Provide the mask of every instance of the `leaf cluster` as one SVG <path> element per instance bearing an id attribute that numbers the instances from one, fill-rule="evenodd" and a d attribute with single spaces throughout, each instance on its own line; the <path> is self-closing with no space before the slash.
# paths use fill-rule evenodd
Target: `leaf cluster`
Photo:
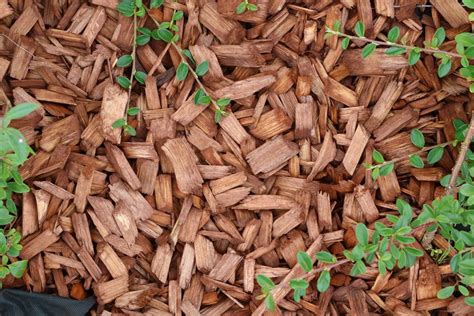
<path id="1" fill-rule="evenodd" d="M 258 6 L 255 4 L 249 3 L 249 0 L 244 0 L 236 7 L 235 12 L 238 14 L 242 14 L 248 10 L 249 11 L 254 12 L 258 10 Z"/>

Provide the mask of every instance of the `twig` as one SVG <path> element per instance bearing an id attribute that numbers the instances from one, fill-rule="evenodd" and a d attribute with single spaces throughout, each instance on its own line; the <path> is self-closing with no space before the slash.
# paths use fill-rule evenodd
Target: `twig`
<path id="1" fill-rule="evenodd" d="M 461 149 L 458 156 L 454 167 L 453 168 L 450 180 L 445 195 L 452 195 L 456 186 L 457 178 L 463 163 L 468 150 L 470 146 L 471 141 L 474 135 L 474 111 L 471 114 L 471 119 L 467 133 L 465 138 L 461 146 Z"/>
<path id="2" fill-rule="evenodd" d="M 372 43 L 382 46 L 390 46 L 404 48 L 408 50 L 412 50 L 416 48 L 420 49 L 420 51 L 433 54 L 436 53 L 443 53 L 450 56 L 455 57 L 461 58 L 464 56 L 452 52 L 434 49 L 417 47 L 406 45 L 389 42 L 374 40 L 365 37 L 361 37 L 350 35 L 340 32 L 329 29 L 327 29 L 327 32 L 335 35 L 348 38 L 355 41 L 360 41 Z"/>

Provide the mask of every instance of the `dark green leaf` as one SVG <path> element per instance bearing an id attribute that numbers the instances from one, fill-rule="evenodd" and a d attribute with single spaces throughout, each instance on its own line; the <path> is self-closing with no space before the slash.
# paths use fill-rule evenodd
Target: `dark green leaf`
<path id="1" fill-rule="evenodd" d="M 419 155 L 415 154 L 416 155 L 411 155 L 409 156 L 409 160 L 412 166 L 420 169 L 424 167 L 424 163 L 422 159 Z"/>
<path id="2" fill-rule="evenodd" d="M 390 174 L 393 171 L 394 167 L 394 162 L 387 164 L 381 167 L 380 170 L 380 175 L 382 176 L 386 176 Z"/>
<path id="3" fill-rule="evenodd" d="M 380 164 L 384 162 L 385 161 L 383 155 L 378 150 L 374 149 L 372 153 L 372 157 L 375 162 Z"/>
<path id="4" fill-rule="evenodd" d="M 129 108 L 127 112 L 128 115 L 133 116 L 137 115 L 140 111 L 141 110 L 137 107 L 131 107 L 133 108 Z"/>
<path id="5" fill-rule="evenodd" d="M 423 148 L 425 145 L 425 139 L 423 133 L 418 129 L 413 129 L 411 132 L 410 137 L 411 141 L 415 146 L 419 148 Z"/>
<path id="6" fill-rule="evenodd" d="M 429 164 L 434 164 L 440 160 L 441 160 L 442 157 L 444 153 L 444 148 L 442 147 L 435 147 L 429 151 L 427 156 L 427 160 Z"/>
<path id="7" fill-rule="evenodd" d="M 386 267 L 386 263 L 385 265 L 384 261 L 380 260 L 378 262 L 378 269 L 381 275 L 385 275 L 386 271 L 387 271 Z"/>
<path id="8" fill-rule="evenodd" d="M 125 119 L 122 118 L 117 120 L 112 124 L 112 128 L 118 128 L 122 127 L 127 124 L 126 123 Z"/>
<path id="9" fill-rule="evenodd" d="M 420 52 L 414 49 L 412 49 L 409 54 L 408 63 L 411 66 L 417 63 L 419 60 L 421 56 Z"/>
<path id="10" fill-rule="evenodd" d="M 306 272 L 312 271 L 313 265 L 311 258 L 307 253 L 302 251 L 298 251 L 297 256 L 297 260 L 302 269 Z"/>
<path id="11" fill-rule="evenodd" d="M 316 254 L 316 259 L 321 262 L 326 263 L 335 263 L 337 260 L 335 256 L 330 253 L 326 251 L 321 251 Z"/>
<path id="12" fill-rule="evenodd" d="M 451 69 L 452 63 L 450 59 L 448 62 L 444 64 L 445 63 L 440 63 L 438 67 L 438 77 L 442 78 L 449 74 L 449 73 Z"/>
<path id="13" fill-rule="evenodd" d="M 360 21 L 358 21 L 355 26 L 354 30 L 357 36 L 360 37 L 364 37 L 365 33 L 365 28 L 364 24 Z"/>
<path id="14" fill-rule="evenodd" d="M 464 300 L 465 304 L 470 306 L 474 306 L 474 297 L 466 297 Z"/>
<path id="15" fill-rule="evenodd" d="M 119 67 L 126 67 L 132 64 L 133 59 L 131 55 L 122 55 L 117 61 L 116 65 Z"/>
<path id="16" fill-rule="evenodd" d="M 459 262 L 459 272 L 465 275 L 474 275 L 474 259 L 466 259 Z"/>
<path id="17" fill-rule="evenodd" d="M 185 50 L 182 50 L 183 55 L 185 56 L 194 63 L 195 63 L 194 59 L 191 53 L 188 49 L 183 49 Z"/>
<path id="18" fill-rule="evenodd" d="M 136 44 L 139 46 L 142 46 L 147 44 L 150 40 L 150 36 L 149 35 L 145 35 L 143 34 L 138 36 L 137 36 L 136 40 Z"/>
<path id="19" fill-rule="evenodd" d="M 372 43 L 368 43 L 362 50 L 362 57 L 365 58 L 369 56 L 374 52 L 376 48 L 376 44 Z"/>
<path id="20" fill-rule="evenodd" d="M 409 236 L 396 236 L 395 239 L 401 243 L 406 244 L 410 244 L 416 241 L 417 240 L 413 237 Z"/>
<path id="21" fill-rule="evenodd" d="M 448 298 L 453 294 L 455 287 L 453 286 L 448 286 L 438 291 L 437 296 L 440 299 L 444 299 Z"/>
<path id="22" fill-rule="evenodd" d="M 331 279 L 330 272 L 327 270 L 323 270 L 320 275 L 317 282 L 317 288 L 319 292 L 325 292 L 329 288 Z"/>
<path id="23" fill-rule="evenodd" d="M 368 244 L 368 230 L 365 224 L 361 223 L 358 223 L 355 230 L 357 239 L 360 244 L 364 245 Z"/>
<path id="24" fill-rule="evenodd" d="M 396 56 L 401 55 L 406 52 L 406 49 L 402 47 L 400 47 L 392 46 L 385 50 L 385 54 L 393 56 Z"/>
<path id="25" fill-rule="evenodd" d="M 26 260 L 22 260 L 10 264 L 8 267 L 12 275 L 17 278 L 21 278 L 27 266 L 28 261 Z"/>
<path id="26" fill-rule="evenodd" d="M 151 0 L 150 4 L 150 8 L 155 8 L 159 7 L 163 4 L 164 0 Z"/>
<path id="27" fill-rule="evenodd" d="M 121 13 L 123 15 L 127 17 L 129 17 L 133 16 L 135 7 L 135 3 L 134 1 L 126 0 L 122 0 L 117 6 L 117 11 Z"/>
<path id="28" fill-rule="evenodd" d="M 203 76 L 207 73 L 209 69 L 209 65 L 208 61 L 204 61 L 197 66 L 195 71 L 198 76 Z"/>
<path id="29" fill-rule="evenodd" d="M 172 19 L 175 21 L 178 21 L 182 19 L 184 15 L 183 12 L 184 11 L 176 11 L 173 15 Z"/>
<path id="30" fill-rule="evenodd" d="M 474 185 L 467 183 L 466 183 L 462 185 L 460 189 L 460 193 L 464 195 L 469 197 L 474 195 Z"/>
<path id="31" fill-rule="evenodd" d="M 18 184 L 14 182 L 10 182 L 9 184 L 8 182 L 8 187 L 12 192 L 19 193 L 25 193 L 29 192 L 29 187 L 25 184 Z"/>
<path id="32" fill-rule="evenodd" d="M 388 33 L 388 35 L 387 37 L 389 42 L 395 43 L 398 39 L 400 34 L 400 30 L 398 26 L 394 26 L 396 27 L 392 27 Z"/>
<path id="33" fill-rule="evenodd" d="M 181 62 L 178 67 L 176 72 L 177 80 L 181 81 L 185 79 L 186 79 L 189 70 L 187 65 L 183 62 Z"/>
<path id="34" fill-rule="evenodd" d="M 343 50 L 346 50 L 348 47 L 350 43 L 350 39 L 346 37 L 342 39 L 342 41 L 341 45 Z"/>
<path id="35" fill-rule="evenodd" d="M 167 29 L 155 29 L 152 33 L 152 37 L 157 40 L 161 40 L 165 42 L 169 43 L 172 41 L 173 37 L 174 36 L 172 32 Z"/>
<path id="36" fill-rule="evenodd" d="M 144 27 L 140 27 L 136 29 L 141 33 L 145 35 L 151 36 L 152 32 L 149 28 Z"/>
<path id="37" fill-rule="evenodd" d="M 423 251 L 420 250 L 416 248 L 410 247 L 405 247 L 404 249 L 407 253 L 408 254 L 413 255 L 411 256 L 419 257 L 423 256 Z"/>
<path id="38" fill-rule="evenodd" d="M 141 71 L 136 71 L 134 75 L 135 78 L 139 83 L 144 84 L 147 77 L 146 73 Z"/>
<path id="39" fill-rule="evenodd" d="M 117 76 L 117 81 L 120 86 L 125 89 L 128 89 L 131 85 L 131 83 L 129 79 L 123 76 L 119 76 L 118 78 Z"/>
<path id="40" fill-rule="evenodd" d="M 246 4 L 245 2 L 241 2 L 236 8 L 235 12 L 238 14 L 241 14 L 245 12 L 246 8 Z"/>

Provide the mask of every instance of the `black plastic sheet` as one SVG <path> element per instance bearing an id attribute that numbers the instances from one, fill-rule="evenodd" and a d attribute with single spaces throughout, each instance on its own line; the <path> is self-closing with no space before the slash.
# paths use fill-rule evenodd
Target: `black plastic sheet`
<path id="1" fill-rule="evenodd" d="M 0 315 L 5 316 L 74 316 L 85 316 L 95 303 L 95 297 L 90 297 L 80 301 L 47 294 L 32 293 L 25 291 L 10 289 L 0 290 Z"/>

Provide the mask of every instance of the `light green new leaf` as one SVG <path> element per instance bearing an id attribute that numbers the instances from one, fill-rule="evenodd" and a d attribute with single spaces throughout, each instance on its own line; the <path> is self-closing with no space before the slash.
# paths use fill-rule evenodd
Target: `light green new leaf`
<path id="1" fill-rule="evenodd" d="M 245 12 L 246 8 L 246 4 L 244 1 L 242 2 L 237 6 L 235 11 L 237 14 L 241 14 Z"/>
<path id="2" fill-rule="evenodd" d="M 354 30 L 357 36 L 360 37 L 364 37 L 365 33 L 365 28 L 364 24 L 360 21 L 358 21 L 355 26 Z"/>
<path id="3" fill-rule="evenodd" d="M 195 71 L 198 76 L 203 76 L 207 73 L 209 69 L 209 65 L 208 61 L 204 61 L 197 66 Z"/>
<path id="4" fill-rule="evenodd" d="M 416 168 L 421 169 L 424 167 L 424 163 L 421 157 L 420 156 L 415 154 L 416 155 L 411 155 L 409 156 L 409 160 L 412 166 Z"/>
<path id="5" fill-rule="evenodd" d="M 256 278 L 257 283 L 259 284 L 263 291 L 268 293 L 269 291 L 275 287 L 275 285 L 273 281 L 269 278 L 266 276 L 262 274 L 258 274 Z"/>
<path id="6" fill-rule="evenodd" d="M 266 305 L 267 310 L 272 311 L 274 311 L 276 307 L 276 305 L 272 295 L 270 294 L 268 295 L 267 295 L 264 301 L 265 307 Z"/>
<path id="7" fill-rule="evenodd" d="M 323 270 L 320 275 L 317 282 L 317 288 L 319 292 L 325 292 L 329 288 L 331 279 L 330 272 L 327 270 Z"/>
<path id="8" fill-rule="evenodd" d="M 412 144 L 419 148 L 423 148 L 425 145 L 425 139 L 423 133 L 418 129 L 413 129 L 411 132 L 410 137 Z"/>
<path id="9" fill-rule="evenodd" d="M 356 227 L 356 237 L 359 243 L 363 245 L 369 244 L 368 243 L 368 230 L 365 224 L 361 223 L 358 223 Z"/>
<path id="10" fill-rule="evenodd" d="M 163 6 L 164 0 L 151 0 L 150 4 L 150 8 L 153 8 L 151 9 L 155 8 L 160 7 L 162 4 Z"/>
<path id="11" fill-rule="evenodd" d="M 438 67 L 438 71 L 437 71 L 439 79 L 440 78 L 442 78 L 449 74 L 449 73 L 451 69 L 452 63 L 450 59 L 447 63 L 440 63 Z"/>
<path id="12" fill-rule="evenodd" d="M 39 104 L 33 103 L 22 103 L 13 107 L 7 111 L 5 115 L 4 120 L 9 122 L 12 120 L 21 118 L 26 116 L 40 107 Z M 9 124 L 4 124 L 3 128 L 4 127 L 5 127 Z"/>
<path id="13" fill-rule="evenodd" d="M 372 153 L 372 157 L 375 162 L 381 164 L 379 163 L 383 163 L 385 161 L 383 155 L 378 150 L 374 149 Z"/>
<path id="14" fill-rule="evenodd" d="M 474 35 L 473 33 L 463 32 L 465 33 L 461 33 L 455 36 L 455 41 L 461 45 L 462 45 L 465 47 L 470 47 L 474 46 Z"/>
<path id="15" fill-rule="evenodd" d="M 187 75 L 188 75 L 189 69 L 187 65 L 183 62 L 181 62 L 178 67 L 176 73 L 177 80 L 181 81 L 186 79 Z"/>
<path id="16" fill-rule="evenodd" d="M 297 260 L 302 269 L 306 272 L 308 272 L 312 270 L 313 264 L 311 258 L 307 253 L 302 251 L 298 251 L 297 256 Z"/>
<path id="17" fill-rule="evenodd" d="M 432 45 L 432 46 L 437 47 L 441 46 L 443 43 L 446 37 L 446 33 L 444 28 L 443 27 L 439 27 L 435 32 L 433 36 Z"/>
<path id="18" fill-rule="evenodd" d="M 440 160 L 443 156 L 444 152 L 444 148 L 442 147 L 435 147 L 429 151 L 427 156 L 427 160 L 429 164 L 434 164 Z"/>
<path id="19" fill-rule="evenodd" d="M 330 253 L 326 251 L 321 251 L 316 254 L 316 259 L 321 262 L 326 263 L 335 263 L 337 260 L 335 256 Z"/>
<path id="20" fill-rule="evenodd" d="M 398 40 L 400 33 L 400 28 L 397 26 L 393 27 L 392 27 L 388 33 L 387 37 L 388 41 L 394 43 Z"/>
<path id="21" fill-rule="evenodd" d="M 27 266 L 28 261 L 26 260 L 22 260 L 10 264 L 9 266 L 8 264 L 8 268 L 13 276 L 17 278 L 21 278 Z"/>
<path id="22" fill-rule="evenodd" d="M 369 56 L 374 52 L 376 48 L 376 44 L 372 43 L 368 43 L 362 50 L 362 57 L 365 58 Z"/>
<path id="23" fill-rule="evenodd" d="M 346 50 L 348 47 L 350 43 L 350 39 L 346 37 L 342 39 L 342 41 L 341 45 L 343 50 Z"/>
<path id="24" fill-rule="evenodd" d="M 409 54 L 408 63 L 411 66 L 416 64 L 419 60 L 421 56 L 420 52 L 415 49 L 412 49 Z"/>
<path id="25" fill-rule="evenodd" d="M 385 54 L 393 56 L 396 56 L 401 55 L 406 52 L 406 49 L 402 47 L 399 47 L 393 46 L 385 50 Z"/>
<path id="26" fill-rule="evenodd" d="M 125 119 L 122 118 L 117 120 L 112 124 L 112 128 L 118 128 L 122 127 L 127 124 L 126 123 Z"/>
<path id="27" fill-rule="evenodd" d="M 445 299 L 450 297 L 453 293 L 455 289 L 455 287 L 453 286 L 448 286 L 438 291 L 437 296 L 440 299 Z"/>
<path id="28" fill-rule="evenodd" d="M 389 163 L 381 167 L 380 168 L 380 175 L 382 176 L 386 176 L 390 174 L 393 171 L 394 167 L 394 163 L 392 162 L 393 163 Z"/>
<path id="29" fill-rule="evenodd" d="M 137 115 L 140 111 L 141 110 L 137 107 L 131 107 L 133 108 L 129 108 L 129 110 L 127 112 L 128 115 L 133 116 Z"/>

